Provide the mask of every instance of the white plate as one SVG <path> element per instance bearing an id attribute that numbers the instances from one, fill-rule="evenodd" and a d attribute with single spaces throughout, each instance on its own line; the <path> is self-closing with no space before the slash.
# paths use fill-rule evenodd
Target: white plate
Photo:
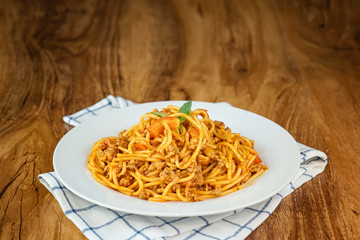
<path id="1" fill-rule="evenodd" d="M 141 104 L 130 107 L 114 110 L 100 116 L 92 118 L 69 131 L 59 142 L 54 152 L 53 163 L 56 174 L 65 186 L 75 194 L 89 201 L 108 208 L 125 212 L 143 215 L 172 217 L 179 216 L 195 216 L 216 214 L 250 206 L 265 200 L 276 194 L 289 183 L 299 167 L 300 155 L 296 142 L 288 132 L 275 123 L 259 115 L 223 104 L 219 104 L 200 102 L 193 102 L 192 109 L 202 108 L 207 109 L 211 119 L 222 121 L 231 128 L 232 132 L 237 132 L 255 141 L 255 149 L 269 169 L 252 185 L 244 189 L 223 197 L 197 202 L 152 202 L 125 195 L 106 187 L 95 181 L 87 167 L 87 160 L 91 149 L 94 143 L 103 137 L 110 136 L 117 136 L 120 131 L 127 129 L 139 121 L 140 116 L 156 108 L 160 109 L 169 105 L 183 106 L 184 101 L 165 101 Z"/>

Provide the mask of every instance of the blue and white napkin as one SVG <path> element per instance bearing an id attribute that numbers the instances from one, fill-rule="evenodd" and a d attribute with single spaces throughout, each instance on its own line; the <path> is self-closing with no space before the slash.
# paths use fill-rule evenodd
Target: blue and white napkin
<path id="1" fill-rule="evenodd" d="M 95 240 L 102 239 L 106 240 L 111 239 L 165 239 L 169 240 L 180 239 L 204 239 L 208 240 L 221 239 L 244 239 L 265 220 L 271 214 L 284 198 L 304 183 L 310 180 L 323 171 L 327 163 L 327 156 L 322 152 L 299 143 L 298 144 L 301 156 L 301 163 L 297 173 L 291 182 L 281 191 L 269 199 L 256 205 L 239 210 L 225 213 L 208 216 L 186 217 L 170 217 L 144 216 L 111 210 L 94 204 L 83 199 L 74 194 L 65 187 L 57 177 L 55 171 L 38 175 L 40 181 L 53 195 L 59 203 L 64 213 L 80 230 L 87 238 Z M 135 103 L 120 97 L 109 96 L 94 105 L 69 116 L 65 116 L 63 120 L 72 126 L 76 126 L 92 117 L 117 108 L 121 108 L 133 105 Z"/>

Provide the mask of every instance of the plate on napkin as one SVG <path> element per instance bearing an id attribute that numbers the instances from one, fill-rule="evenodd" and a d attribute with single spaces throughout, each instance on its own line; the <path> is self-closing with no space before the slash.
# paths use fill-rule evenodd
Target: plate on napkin
<path id="1" fill-rule="evenodd" d="M 198 202 L 152 202 L 125 195 L 117 191 L 104 186 L 97 182 L 92 176 L 87 166 L 87 160 L 94 143 L 105 136 L 117 136 L 119 132 L 137 123 L 141 115 L 151 111 L 155 108 L 160 109 L 172 105 L 181 106 L 185 101 L 165 101 L 161 102 L 146 103 L 110 111 L 87 121 L 69 131 L 59 142 L 54 152 L 53 161 L 55 172 L 64 185 L 75 194 L 89 201 L 108 208 L 120 211 L 143 215 L 172 217 L 187 216 L 202 216 L 226 212 L 250 206 L 272 197 L 289 183 L 299 168 L 300 160 L 300 155 L 297 144 L 291 135 L 283 128 L 270 120 L 256 114 L 230 106 L 203 102 L 193 102 L 192 109 L 202 108 L 207 109 L 211 119 L 224 122 L 231 130 L 255 141 L 255 149 L 269 169 L 253 184 L 246 188 L 222 197 Z"/>

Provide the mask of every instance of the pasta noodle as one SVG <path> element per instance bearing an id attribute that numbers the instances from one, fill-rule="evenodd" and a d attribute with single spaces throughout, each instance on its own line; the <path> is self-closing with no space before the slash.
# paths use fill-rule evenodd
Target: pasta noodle
<path id="1" fill-rule="evenodd" d="M 139 122 L 127 130 L 120 132 L 118 137 L 105 137 L 94 144 L 88 160 L 88 166 L 96 181 L 122 193 L 151 201 L 198 201 L 223 196 L 243 188 L 264 173 L 267 169 L 260 158 L 258 153 L 254 150 L 254 141 L 233 132 L 221 122 L 211 120 L 206 110 L 198 109 L 187 112 L 176 106 L 171 105 L 159 111 L 156 109 L 140 117 Z"/>

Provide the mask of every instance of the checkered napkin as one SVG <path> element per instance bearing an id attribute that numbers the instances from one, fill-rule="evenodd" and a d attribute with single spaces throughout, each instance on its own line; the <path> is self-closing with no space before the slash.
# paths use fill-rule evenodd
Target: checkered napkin
<path id="1" fill-rule="evenodd" d="M 59 203 L 64 213 L 81 231 L 88 239 L 166 239 L 170 240 L 179 239 L 244 239 L 272 213 L 279 204 L 281 200 L 303 184 L 310 180 L 323 171 L 327 163 L 327 156 L 322 152 L 308 147 L 299 143 L 298 145 L 301 156 L 301 163 L 297 173 L 293 179 L 285 188 L 269 199 L 253 206 L 238 210 L 225 213 L 208 216 L 184 217 L 170 217 L 144 216 L 111 210 L 97 205 L 87 201 L 70 192 L 60 181 L 57 177 L 55 171 L 38 175 L 40 181 L 53 195 Z M 92 106 L 84 109 L 76 113 L 62 118 L 66 123 L 75 126 L 80 124 L 87 119 L 113 109 L 127 107 L 135 103 L 120 97 L 109 96 Z M 226 103 L 218 103 L 221 104 L 230 104 Z"/>

